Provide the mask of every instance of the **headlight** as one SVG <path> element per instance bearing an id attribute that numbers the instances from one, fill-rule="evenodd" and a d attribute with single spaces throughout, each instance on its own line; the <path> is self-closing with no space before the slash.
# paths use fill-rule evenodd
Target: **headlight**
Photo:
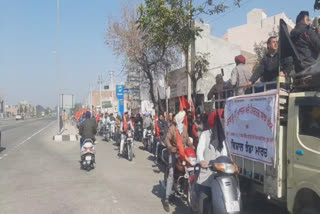
<path id="1" fill-rule="evenodd" d="M 233 174 L 238 172 L 238 167 L 234 164 L 218 163 L 217 164 L 216 162 L 215 167 L 218 171 L 224 172 L 229 174 Z"/>
<path id="2" fill-rule="evenodd" d="M 191 166 L 195 166 L 197 162 L 196 159 L 197 158 L 193 158 L 189 157 L 189 161 Z"/>

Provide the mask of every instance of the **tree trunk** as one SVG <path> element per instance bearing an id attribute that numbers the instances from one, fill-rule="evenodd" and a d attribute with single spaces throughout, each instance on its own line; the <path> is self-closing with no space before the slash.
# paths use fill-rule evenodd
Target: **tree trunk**
<path id="1" fill-rule="evenodd" d="M 154 93 L 153 78 L 152 74 L 150 70 L 145 70 L 145 72 L 147 76 L 147 77 L 149 80 L 149 92 L 151 100 L 154 105 L 155 110 L 156 114 L 156 116 L 159 112 L 159 107 L 157 102 L 156 101 Z"/>
<path id="2" fill-rule="evenodd" d="M 194 106 L 195 109 L 197 106 L 197 80 L 196 78 L 192 76 L 191 78 L 192 92 L 192 98 Z"/>

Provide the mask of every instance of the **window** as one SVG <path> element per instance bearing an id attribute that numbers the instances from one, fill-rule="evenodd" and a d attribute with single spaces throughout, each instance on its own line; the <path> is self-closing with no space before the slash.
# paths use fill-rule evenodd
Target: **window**
<path id="1" fill-rule="evenodd" d="M 320 138 L 320 106 L 314 105 L 304 105 L 299 107 L 299 125 L 300 129 L 299 132 L 300 135 L 305 135 Z"/>

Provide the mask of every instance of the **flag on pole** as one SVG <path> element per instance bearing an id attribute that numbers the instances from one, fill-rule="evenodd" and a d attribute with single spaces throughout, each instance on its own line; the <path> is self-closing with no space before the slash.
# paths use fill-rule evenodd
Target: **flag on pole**
<path id="1" fill-rule="evenodd" d="M 183 96 L 182 95 L 181 100 L 183 107 L 184 108 L 188 110 L 190 109 L 190 105 L 186 98 Z"/>

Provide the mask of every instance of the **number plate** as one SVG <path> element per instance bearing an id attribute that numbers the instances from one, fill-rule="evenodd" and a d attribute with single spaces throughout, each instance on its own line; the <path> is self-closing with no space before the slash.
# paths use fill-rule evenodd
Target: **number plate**
<path id="1" fill-rule="evenodd" d="M 227 212 L 229 213 L 232 212 L 230 213 L 235 212 L 239 212 L 240 210 L 240 206 L 239 201 L 230 201 L 232 202 L 227 202 L 226 205 Z"/>
<path id="2" fill-rule="evenodd" d="M 88 155 L 84 158 L 87 160 L 91 160 L 92 159 L 90 155 Z"/>

